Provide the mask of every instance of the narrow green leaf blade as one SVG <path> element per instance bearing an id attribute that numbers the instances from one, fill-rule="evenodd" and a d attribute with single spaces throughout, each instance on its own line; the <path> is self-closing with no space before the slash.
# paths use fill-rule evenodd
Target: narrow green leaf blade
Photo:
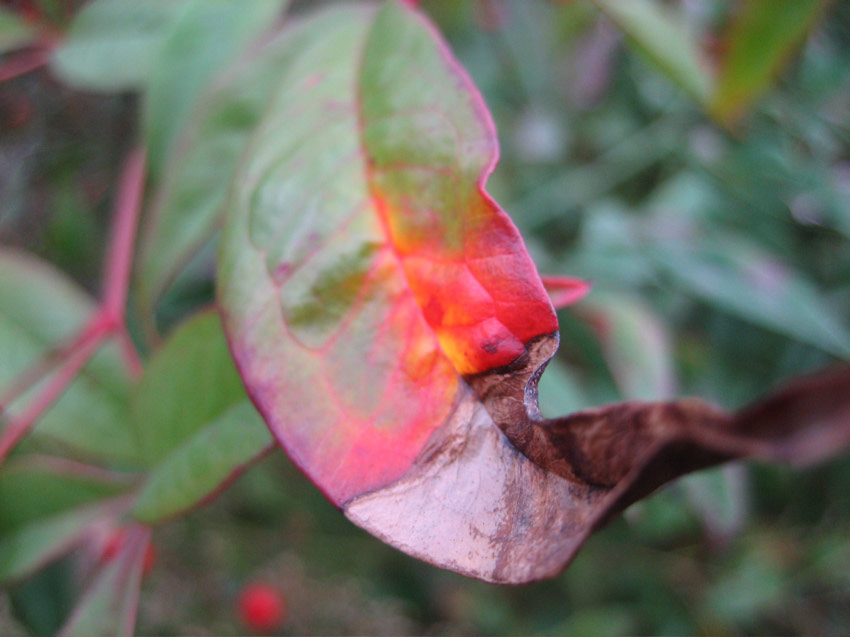
<path id="1" fill-rule="evenodd" d="M 703 104 L 708 102 L 712 89 L 713 78 L 702 60 L 696 39 L 669 9 L 656 0 L 593 0 L 598 7 L 624 32 L 636 49 L 697 101 Z"/>
<path id="2" fill-rule="evenodd" d="M 50 67 L 62 80 L 80 89 L 102 91 L 138 90 L 144 87 L 148 79 L 153 61 L 165 38 L 188 5 L 186 0 L 92 0 L 75 15 L 67 35 L 55 52 Z"/>
<path id="3" fill-rule="evenodd" d="M 823 298 L 813 284 L 780 262 L 749 244 L 730 236 L 712 240 L 704 238 L 699 246 L 675 244 L 658 245 L 652 252 L 653 257 L 661 268 L 681 287 L 705 301 L 750 322 L 814 346 L 841 358 L 850 358 L 850 332 Z"/>
<path id="4" fill-rule="evenodd" d="M 827 0 L 795 0 L 791 2 L 777 2 L 770 0 L 752 0 L 740 5 L 741 11 L 734 22 L 728 35 L 728 49 L 719 74 L 716 90 L 711 100 L 711 113 L 722 122 L 730 124 L 742 116 L 755 99 L 770 87 L 777 74 L 788 61 L 793 51 L 801 42 L 828 4 Z"/>
<path id="5" fill-rule="evenodd" d="M 224 484 L 237 475 L 252 461 L 274 446 L 274 441 L 267 427 L 252 405 L 246 401 L 232 407 L 200 430 L 153 469 L 139 495 L 133 510 L 133 515 L 142 522 L 154 524 L 186 510 L 208 499 Z"/>
<path id="6" fill-rule="evenodd" d="M 186 123 L 194 103 L 207 84 L 263 30 L 271 27 L 285 5 L 285 0 L 193 0 L 168 37 L 154 60 L 149 89 L 144 107 L 144 117 L 149 161 L 153 174 L 160 174 L 165 164 L 166 158 L 179 132 Z"/>
<path id="7" fill-rule="evenodd" d="M 48 264 L 22 252 L 5 248 L 0 250 L 0 388 L 5 388 L 21 373 L 39 360 L 50 350 L 66 343 L 97 310 L 94 301 L 71 280 Z M 134 462 L 137 455 L 137 445 L 128 415 L 130 380 L 117 346 L 112 342 L 103 346 L 55 404 L 40 420 L 33 435 L 48 436 L 86 454 L 122 462 Z M 39 391 L 37 386 L 12 404 L 12 413 Z"/>

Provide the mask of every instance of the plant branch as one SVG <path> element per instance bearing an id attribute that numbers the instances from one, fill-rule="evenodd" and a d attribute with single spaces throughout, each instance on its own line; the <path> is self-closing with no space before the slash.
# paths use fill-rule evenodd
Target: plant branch
<path id="1" fill-rule="evenodd" d="M 55 366 L 60 367 L 42 392 L 36 396 L 20 416 L 12 418 L 0 436 L 0 463 L 31 429 L 43 414 L 62 394 L 70 383 L 88 361 L 102 342 L 112 335 L 117 335 L 122 355 L 131 374 L 136 377 L 141 373 L 142 365 L 127 331 L 124 318 L 132 260 L 145 177 L 145 152 L 137 147 L 128 156 L 122 172 L 104 274 L 104 292 L 99 308 L 87 323 L 67 345 L 48 353 L 23 373 L 2 396 L 0 412 L 17 397 L 36 383 Z"/>
<path id="2" fill-rule="evenodd" d="M 56 402 L 76 375 L 88 361 L 102 342 L 110 333 L 112 328 L 104 321 L 96 319 L 92 322 L 94 326 L 87 338 L 82 341 L 80 345 L 69 354 L 67 358 L 43 391 L 35 397 L 23 414 L 11 420 L 0 436 L 0 464 L 17 444 L 34 426 L 37 420 L 43 415 L 46 410 Z"/>
<path id="3" fill-rule="evenodd" d="M 132 259 L 145 179 L 145 150 L 136 147 L 130 154 L 125 163 L 119 188 L 118 198 L 115 205 L 114 222 L 109 244 L 109 250 L 105 264 L 103 296 L 103 310 L 113 318 L 119 326 L 123 323 L 124 313 L 132 263 Z"/>

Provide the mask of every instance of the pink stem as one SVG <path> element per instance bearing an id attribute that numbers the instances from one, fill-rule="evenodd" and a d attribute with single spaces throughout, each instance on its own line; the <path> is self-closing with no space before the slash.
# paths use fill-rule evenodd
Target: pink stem
<path id="1" fill-rule="evenodd" d="M 9 407 L 12 402 L 35 384 L 52 369 L 63 361 L 75 350 L 82 346 L 91 336 L 99 317 L 95 316 L 62 345 L 47 352 L 16 377 L 0 396 L 0 413 Z"/>
<path id="2" fill-rule="evenodd" d="M 35 70 L 46 64 L 49 58 L 50 53 L 50 49 L 42 48 L 22 52 L 11 56 L 0 68 L 0 82 L 7 81 L 31 71 Z"/>
<path id="3" fill-rule="evenodd" d="M 132 258 L 145 178 L 145 153 L 143 149 L 137 148 L 131 152 L 125 163 L 121 178 L 118 196 L 115 208 L 115 220 L 109 244 L 109 252 L 105 263 L 103 309 L 119 326 L 123 321 L 132 263 Z"/>
<path id="4" fill-rule="evenodd" d="M 590 290 L 592 286 L 588 281 L 575 277 L 561 276 L 541 275 L 541 279 L 543 284 L 550 296 L 551 301 L 556 310 L 566 307 L 575 303 L 584 297 Z"/>
<path id="5" fill-rule="evenodd" d="M 45 389 L 40 393 L 20 416 L 11 420 L 0 436 L 0 464 L 17 444 L 34 426 L 37 420 L 61 395 L 80 370 L 89 360 L 103 340 L 113 331 L 108 322 L 102 321 L 95 321 L 91 336 L 69 354 L 68 358 L 51 379 Z"/>

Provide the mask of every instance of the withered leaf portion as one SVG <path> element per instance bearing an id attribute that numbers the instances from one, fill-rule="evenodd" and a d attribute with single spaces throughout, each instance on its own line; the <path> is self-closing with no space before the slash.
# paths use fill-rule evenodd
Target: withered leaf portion
<path id="1" fill-rule="evenodd" d="M 592 531 L 627 505 L 686 472 L 742 456 L 811 461 L 844 447 L 850 438 L 850 371 L 844 370 L 805 380 L 736 415 L 697 400 L 613 405 L 549 421 L 542 418 L 537 407 L 537 380 L 558 346 L 557 318 L 515 226 L 483 189 L 498 154 L 493 126 L 482 99 L 430 24 L 404 4 L 389 2 L 381 7 L 336 5 L 293 28 L 293 33 L 321 33 L 293 51 L 230 191 L 218 273 L 218 295 L 230 348 L 252 400 L 289 456 L 351 520 L 389 543 L 430 563 L 488 581 L 519 584 L 560 573 Z"/>

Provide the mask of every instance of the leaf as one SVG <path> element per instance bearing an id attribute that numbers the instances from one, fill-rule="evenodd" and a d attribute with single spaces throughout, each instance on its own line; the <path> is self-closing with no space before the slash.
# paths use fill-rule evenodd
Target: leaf
<path id="1" fill-rule="evenodd" d="M 51 67 L 60 79 L 79 89 L 101 91 L 141 90 L 146 86 L 156 55 L 175 23 L 188 8 L 188 0 L 90 0 L 74 17 L 66 36 L 53 55 Z"/>
<path id="2" fill-rule="evenodd" d="M 4 391 L 16 377 L 51 351 L 67 342 L 96 310 L 95 302 L 74 283 L 48 264 L 19 251 L 4 248 L 0 250 L 0 391 Z M 117 346 L 107 342 L 97 353 L 56 403 L 42 418 L 34 431 L 34 435 L 49 437 L 86 454 L 122 462 L 134 462 L 137 454 L 135 435 L 129 424 L 128 411 L 129 379 Z M 15 408 L 30 399 L 38 389 L 38 385 L 11 406 Z"/>
<path id="3" fill-rule="evenodd" d="M 273 439 L 256 411 L 248 402 L 239 376 L 234 366 L 216 312 L 202 312 L 181 324 L 148 364 L 133 401 L 133 415 L 139 431 L 143 457 L 152 468 L 137 497 L 133 512 L 137 519 L 149 523 L 159 522 L 208 499 L 273 446 Z"/>
<path id="4" fill-rule="evenodd" d="M 191 0 L 188 7 L 166 39 L 152 62 L 152 72 L 144 106 L 145 135 L 152 174 L 159 174 L 179 132 L 187 122 L 194 102 L 214 76 L 245 48 L 262 30 L 271 27 L 285 5 L 286 0 L 253 0 L 247 3 L 242 0 Z"/>
<path id="5" fill-rule="evenodd" d="M 811 462 L 850 444 L 850 368 L 801 381 L 744 412 L 731 415 L 697 399 L 665 403 L 622 403 L 543 421 L 537 405 L 537 381 L 558 343 L 556 316 L 516 228 L 483 189 L 497 158 L 496 134 L 482 99 L 432 27 L 407 5 L 389 2 L 380 7 L 336 6 L 314 16 L 304 28 L 318 32 L 281 71 L 281 83 L 246 151 L 230 192 L 218 270 L 218 297 L 231 350 L 252 400 L 289 456 L 351 520 L 388 543 L 439 566 L 489 581 L 518 583 L 555 575 L 570 561 L 587 537 L 616 513 L 674 477 L 742 455 Z"/>
<path id="6" fill-rule="evenodd" d="M 656 0 L 593 0 L 597 7 L 623 31 L 637 50 L 698 102 L 704 104 L 708 102 L 712 92 L 713 79 L 701 57 L 697 39 L 673 13 L 669 8 Z"/>
<path id="7" fill-rule="evenodd" d="M 207 500 L 267 450 L 273 447 L 273 438 L 254 408 L 246 401 L 233 406 L 207 425 L 174 451 L 152 470 L 138 496 L 132 514 L 142 522 L 153 524 L 173 516 Z"/>
<path id="8" fill-rule="evenodd" d="M 12 50 L 28 43 L 33 38 L 33 29 L 13 12 L 0 6 L 0 54 Z"/>
<path id="9" fill-rule="evenodd" d="M 729 125 L 741 117 L 756 98 L 768 89 L 783 66 L 789 61 L 791 54 L 800 44 L 828 4 L 827 0 L 800 0 L 778 4 L 769 0 L 754 0 L 743 4 L 725 38 L 727 50 L 719 71 L 716 89 L 711 99 L 710 110 L 717 119 Z"/>
<path id="10" fill-rule="evenodd" d="M 44 517 L 49 516 L 105 498 L 116 496 L 128 490 L 132 483 L 131 477 L 61 458 L 31 454 L 11 458 L 0 467 L 0 532 L 5 532 Z M 32 497 L 35 492 L 39 497 Z"/>
<path id="11" fill-rule="evenodd" d="M 390 3 L 377 15 L 370 8 L 344 7 L 319 15 L 310 27 L 326 36 L 312 40 L 286 70 L 284 83 L 261 124 L 235 187 L 219 277 L 225 321 L 236 360 L 257 404 L 292 455 L 337 504 L 396 479 L 407 470 L 432 433 L 467 399 L 474 401 L 460 377 L 508 363 L 527 350 L 523 343 L 557 328 L 553 310 L 515 229 L 505 214 L 475 186 L 491 164 L 496 143 L 489 117 L 465 75 L 449 60 L 419 19 Z M 381 464 L 359 460 L 386 449 L 391 435 L 401 441 Z M 338 433 L 330 429 L 341 417 L 346 424 Z M 368 373 L 351 375 L 366 360 Z M 434 90 L 419 91 L 424 76 Z M 503 296 L 497 306 L 488 290 Z M 554 348 L 550 337 L 542 348 Z M 298 116 L 298 126 L 287 125 Z"/>
<path id="12" fill-rule="evenodd" d="M 703 237 L 698 246 L 670 242 L 655 247 L 651 253 L 656 262 L 676 284 L 709 303 L 748 321 L 806 343 L 841 358 L 850 358 L 850 332 L 810 282 L 773 257 L 730 235 L 715 238 Z"/>
<path id="13" fill-rule="evenodd" d="M 131 410 L 139 438 L 140 454 L 148 465 L 155 465 L 209 424 L 217 419 L 231 407 L 245 400 L 245 392 L 228 350 L 217 313 L 202 312 L 182 323 L 148 363 L 132 400 Z"/>
<path id="14" fill-rule="evenodd" d="M 167 168 L 148 217 L 144 246 L 140 260 L 139 289 L 144 306 L 150 308 L 179 270 L 209 242 L 221 224 L 227 192 L 239 157 L 251 132 L 257 124 L 276 86 L 280 69 L 305 41 L 291 33 L 284 33 L 256 51 L 252 51 L 235 65 L 198 100 L 167 162 Z"/>
<path id="15" fill-rule="evenodd" d="M 128 539 L 123 544 L 118 555 L 103 566 L 89 589 L 85 592 L 66 623 L 57 635 L 61 637 L 86 637 L 112 635 L 133 635 L 139 594 L 143 572 L 144 558 L 149 540 L 150 531 L 142 527 L 134 527 L 130 532 Z"/>
<path id="16" fill-rule="evenodd" d="M 110 501 L 64 512 L 40 519 L 25 525 L 0 537 L 0 583 L 4 583 L 27 576 L 71 549 L 82 537 L 92 524 L 99 520 L 114 516 L 121 506 L 119 501 Z"/>

